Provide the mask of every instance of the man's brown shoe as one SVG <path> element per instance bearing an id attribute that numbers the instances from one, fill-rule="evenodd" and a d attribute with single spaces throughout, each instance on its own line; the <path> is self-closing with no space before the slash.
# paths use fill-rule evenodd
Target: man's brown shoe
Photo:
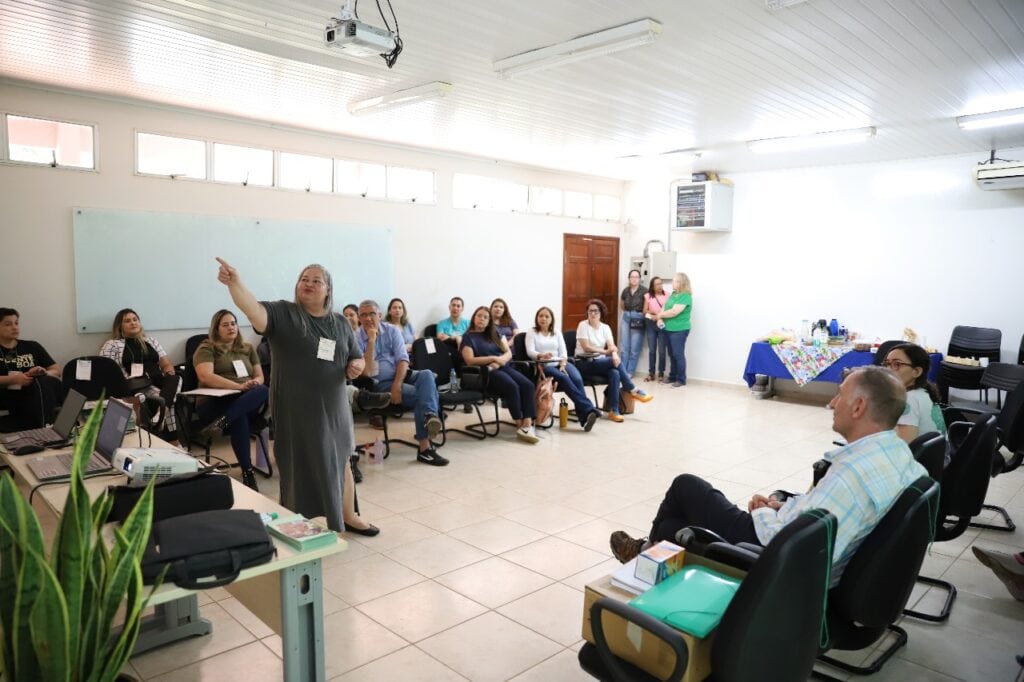
<path id="1" fill-rule="evenodd" d="M 631 537 L 624 531 L 614 531 L 610 537 L 610 547 L 614 557 L 622 563 L 627 563 L 637 556 L 642 550 L 645 543 L 645 539 L 635 539 Z"/>

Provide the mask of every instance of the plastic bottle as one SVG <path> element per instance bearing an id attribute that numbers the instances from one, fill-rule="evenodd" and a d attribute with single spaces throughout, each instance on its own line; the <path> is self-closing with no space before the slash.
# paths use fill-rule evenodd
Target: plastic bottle
<path id="1" fill-rule="evenodd" d="M 568 423 L 568 406 L 565 397 L 561 397 L 558 416 L 559 420 L 559 427 L 562 429 L 566 428 Z"/>
<path id="2" fill-rule="evenodd" d="M 837 336 L 840 334 L 838 321 L 833 317 L 829 323 L 829 334 L 832 336 Z"/>
<path id="3" fill-rule="evenodd" d="M 457 374 L 454 368 L 450 372 L 449 381 L 449 385 L 448 392 L 457 392 L 460 390 L 459 383 L 459 379 Z"/>

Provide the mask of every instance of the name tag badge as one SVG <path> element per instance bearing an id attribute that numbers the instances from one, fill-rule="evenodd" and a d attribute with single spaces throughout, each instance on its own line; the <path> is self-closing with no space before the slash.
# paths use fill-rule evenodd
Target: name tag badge
<path id="1" fill-rule="evenodd" d="M 436 348 L 435 346 L 434 339 L 429 337 L 425 339 L 425 347 L 427 354 L 432 354 L 436 352 Z"/>
<path id="2" fill-rule="evenodd" d="M 319 341 L 317 355 L 317 359 L 332 361 L 334 360 L 336 341 L 328 338 L 321 337 Z"/>
<path id="3" fill-rule="evenodd" d="M 130 367 L 130 373 L 129 377 L 132 378 L 143 377 L 144 367 L 142 363 L 132 363 Z"/>
<path id="4" fill-rule="evenodd" d="M 248 377 L 249 373 L 246 368 L 245 363 L 241 360 L 237 359 L 232 361 L 233 366 L 237 377 L 241 378 Z"/>
<path id="5" fill-rule="evenodd" d="M 92 365 L 91 360 L 78 359 L 76 363 L 76 372 L 75 374 L 76 380 L 83 381 L 91 381 L 91 367 Z"/>

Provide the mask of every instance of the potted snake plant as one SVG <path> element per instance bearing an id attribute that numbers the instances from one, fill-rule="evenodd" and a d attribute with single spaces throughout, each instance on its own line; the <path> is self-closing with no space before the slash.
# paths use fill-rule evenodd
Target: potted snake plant
<path id="1" fill-rule="evenodd" d="M 103 410 L 101 406 L 94 410 L 76 442 L 68 495 L 48 557 L 39 520 L 30 504 L 24 500 L 9 473 L 0 474 L 0 630 L 2 637 L 0 676 L 3 680 L 106 681 L 117 679 L 136 642 L 147 598 L 139 565 L 152 525 L 152 484 L 121 527 L 113 530 L 113 541 L 103 539 L 102 530 L 113 499 L 105 492 L 91 502 L 84 483 L 83 470 L 94 448 Z M 115 629 L 115 617 L 122 611 L 121 629 Z"/>

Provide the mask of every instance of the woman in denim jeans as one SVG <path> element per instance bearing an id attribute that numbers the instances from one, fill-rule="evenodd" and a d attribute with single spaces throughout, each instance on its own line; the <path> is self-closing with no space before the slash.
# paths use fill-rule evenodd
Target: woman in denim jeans
<path id="1" fill-rule="evenodd" d="M 647 340 L 649 355 L 649 373 L 645 381 L 662 381 L 664 377 L 668 346 L 668 339 L 664 327 L 664 323 L 658 320 L 657 314 L 664 310 L 664 306 L 668 296 L 664 293 L 662 279 L 653 275 L 647 293 L 644 297 L 644 315 L 646 319 Z"/>
<path id="2" fill-rule="evenodd" d="M 583 378 L 602 377 L 607 381 L 608 386 L 605 395 L 608 406 L 608 419 L 615 422 L 625 421 L 618 410 L 620 389 L 631 393 L 639 402 L 649 402 L 653 397 L 638 389 L 633 383 L 623 366 L 609 326 L 601 321 L 607 313 L 607 306 L 598 299 L 591 299 L 586 308 L 587 318 L 578 324 L 575 354 L 578 360 L 577 366 Z"/>
<path id="3" fill-rule="evenodd" d="M 634 269 L 629 272 L 628 277 L 629 285 L 622 290 L 620 297 L 623 312 L 619 336 L 622 349 L 622 364 L 625 372 L 631 377 L 635 373 L 646 332 L 646 326 L 643 313 L 644 309 L 644 290 L 640 285 L 641 276 L 639 271 Z"/>

